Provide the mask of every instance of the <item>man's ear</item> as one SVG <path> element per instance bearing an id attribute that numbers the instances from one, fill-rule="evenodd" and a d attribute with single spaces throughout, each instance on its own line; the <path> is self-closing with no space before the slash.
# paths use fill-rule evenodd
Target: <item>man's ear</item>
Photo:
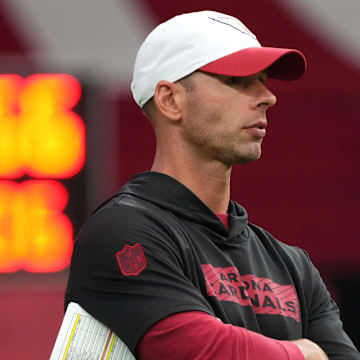
<path id="1" fill-rule="evenodd" d="M 171 120 L 178 121 L 181 117 L 181 111 L 179 93 L 180 89 L 179 88 L 179 84 L 173 83 L 165 80 L 161 80 L 157 85 L 155 90 L 154 99 L 157 108 L 160 113 Z"/>

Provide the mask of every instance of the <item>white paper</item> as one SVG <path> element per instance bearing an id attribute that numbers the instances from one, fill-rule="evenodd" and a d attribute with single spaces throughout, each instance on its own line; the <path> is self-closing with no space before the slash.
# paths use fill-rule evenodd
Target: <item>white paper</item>
<path id="1" fill-rule="evenodd" d="M 76 303 L 70 303 L 68 307 L 59 332 L 51 355 L 50 360 L 135 360 L 135 358 L 127 347 L 113 331 L 108 328 L 103 324 L 94 318 Z"/>

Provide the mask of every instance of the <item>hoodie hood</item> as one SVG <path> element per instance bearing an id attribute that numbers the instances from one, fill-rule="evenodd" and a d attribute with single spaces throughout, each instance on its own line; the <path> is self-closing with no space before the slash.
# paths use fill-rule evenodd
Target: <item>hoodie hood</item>
<path id="1" fill-rule="evenodd" d="M 118 194 L 129 194 L 158 206 L 163 209 L 171 212 L 176 216 L 185 220 L 200 224 L 212 231 L 225 238 L 227 242 L 231 239 L 240 235 L 243 238 L 248 238 L 248 233 L 247 226 L 248 222 L 248 218 L 246 210 L 234 201 L 230 200 L 228 209 L 229 217 L 230 230 L 227 229 L 213 211 L 208 208 L 194 193 L 181 183 L 170 176 L 160 173 L 150 171 L 137 174 L 132 177 L 130 181 L 121 188 Z"/>

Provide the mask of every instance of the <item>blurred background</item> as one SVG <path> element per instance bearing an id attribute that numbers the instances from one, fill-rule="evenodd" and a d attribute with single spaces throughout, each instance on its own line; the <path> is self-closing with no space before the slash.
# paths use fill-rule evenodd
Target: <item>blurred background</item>
<path id="1" fill-rule="evenodd" d="M 358 0 L 267 0 L 237 1 L 189 0 L 174 2 L 155 0 L 0 0 L 0 359 L 49 359 L 63 316 L 63 301 L 73 240 L 86 217 L 135 173 L 149 169 L 154 152 L 154 139 L 151 128 L 132 99 L 130 88 L 132 69 L 137 50 L 147 33 L 160 22 L 179 13 L 205 9 L 217 10 L 239 17 L 256 34 L 263 45 L 298 48 L 306 54 L 309 66 L 307 74 L 299 81 L 293 83 L 269 81 L 269 85 L 278 97 L 278 104 L 268 112 L 269 129 L 260 161 L 233 169 L 232 198 L 247 208 L 250 221 L 261 225 L 279 239 L 307 250 L 340 307 L 345 329 L 359 348 L 360 344 L 359 320 L 360 250 L 360 219 L 359 165 L 360 119 L 358 113 L 360 98 L 360 42 L 358 38 L 360 7 Z"/>

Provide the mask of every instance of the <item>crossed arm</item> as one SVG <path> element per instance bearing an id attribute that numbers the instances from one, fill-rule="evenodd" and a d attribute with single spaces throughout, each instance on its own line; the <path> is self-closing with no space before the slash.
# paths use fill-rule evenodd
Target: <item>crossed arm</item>
<path id="1" fill-rule="evenodd" d="M 288 360 L 328 360 L 327 356 L 319 346 L 307 339 L 301 339 L 293 341 L 279 341 L 248 330 L 243 328 L 223 323 L 212 316 L 202 312 L 192 311 L 172 315 L 156 323 L 145 335 L 139 345 L 137 352 L 140 360 L 146 360 L 155 358 L 179 360 L 181 359 L 206 360 L 214 359 L 219 360 L 261 360 L 265 359 Z"/>

